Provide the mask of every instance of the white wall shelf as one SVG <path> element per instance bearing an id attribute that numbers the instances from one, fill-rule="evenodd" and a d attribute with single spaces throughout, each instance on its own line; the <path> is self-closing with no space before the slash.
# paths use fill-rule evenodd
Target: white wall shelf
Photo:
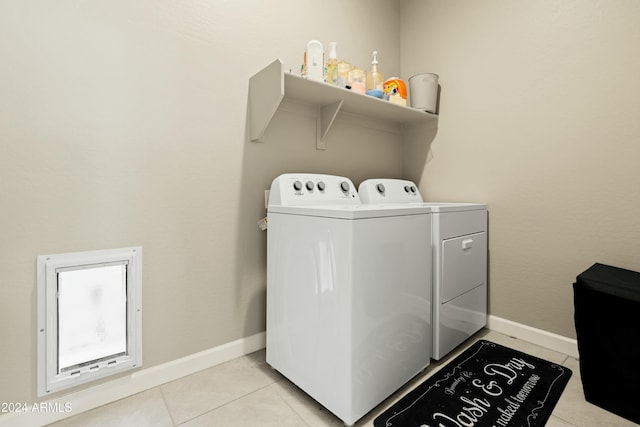
<path id="1" fill-rule="evenodd" d="M 324 140 L 338 114 L 342 111 L 400 125 L 403 127 L 416 124 L 425 124 L 437 120 L 438 116 L 404 106 L 394 104 L 387 101 L 320 82 L 304 79 L 296 75 L 284 72 L 284 64 L 278 59 L 251 77 L 249 82 L 250 134 L 251 141 L 260 141 L 273 117 L 281 103 L 286 97 L 296 101 L 314 105 L 318 110 L 318 129 L 316 143 L 318 149 L 325 149 Z"/>

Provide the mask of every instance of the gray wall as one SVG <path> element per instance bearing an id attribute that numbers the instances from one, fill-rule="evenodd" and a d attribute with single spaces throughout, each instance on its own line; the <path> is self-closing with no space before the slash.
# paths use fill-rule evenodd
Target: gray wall
<path id="1" fill-rule="evenodd" d="M 405 172 L 420 182 L 420 188 L 429 200 L 484 201 L 489 204 L 490 285 L 490 311 L 493 315 L 569 337 L 574 337 L 572 284 L 576 276 L 597 261 L 640 271 L 640 175 L 636 159 L 640 158 L 640 54 L 639 2 L 620 0 L 564 0 L 522 1 L 500 0 L 463 1 L 403 0 L 401 10 L 402 75 L 407 76 L 423 71 L 440 74 L 441 96 L 439 128 L 426 164 L 414 164 Z"/>
<path id="2" fill-rule="evenodd" d="M 327 139 L 327 151 L 315 150 L 315 119 L 293 109 L 279 111 L 262 143 L 247 142 L 248 78 L 277 58 L 283 59 L 288 69 L 299 70 L 307 40 L 338 41 L 338 55 L 366 68 L 372 51 L 377 48 L 382 67 L 390 73 L 399 73 L 399 13 L 396 1 L 250 1 L 170 2 L 140 1 L 42 2 L 0 1 L 0 292 L 0 402 L 35 401 L 36 375 L 35 321 L 36 281 L 35 259 L 38 255 L 143 245 L 143 360 L 145 369 L 265 330 L 265 233 L 259 230 L 256 222 L 265 215 L 263 195 L 274 177 L 283 172 L 307 171 L 343 174 L 357 182 L 373 175 L 402 176 L 402 150 L 398 134 L 379 133 L 341 118 Z"/>

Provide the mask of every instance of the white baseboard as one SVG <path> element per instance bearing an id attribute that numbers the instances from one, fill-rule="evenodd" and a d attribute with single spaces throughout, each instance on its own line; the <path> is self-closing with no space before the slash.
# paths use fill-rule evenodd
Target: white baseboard
<path id="1" fill-rule="evenodd" d="M 43 402 L 46 406 L 43 411 L 39 411 L 40 403 L 25 403 L 26 412 L 13 412 L 0 415 L 0 427 L 26 427 L 41 426 L 61 420 L 152 388 L 160 385 L 245 355 L 264 348 L 266 341 L 266 332 L 256 334 L 150 368 L 140 370 L 105 383 Z"/>
<path id="2" fill-rule="evenodd" d="M 487 328 L 494 331 L 520 339 L 569 355 L 578 359 L 578 353 L 577 340 L 566 337 L 505 319 L 490 315 L 488 318 Z"/>

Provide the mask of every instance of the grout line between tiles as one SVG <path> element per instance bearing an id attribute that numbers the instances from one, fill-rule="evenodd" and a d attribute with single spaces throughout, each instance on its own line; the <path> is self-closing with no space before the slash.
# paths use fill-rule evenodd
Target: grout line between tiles
<path id="1" fill-rule="evenodd" d="M 306 426 L 311 427 L 311 426 L 307 421 L 303 415 L 298 412 L 287 400 L 283 398 L 280 392 L 277 392 L 278 396 L 280 400 L 284 402 L 287 407 L 289 407 L 300 419 Z M 273 383 L 272 385 L 278 383 L 284 383 L 284 381 L 289 381 L 284 376 L 283 378 Z M 299 388 L 300 392 L 305 393 L 300 389 Z"/>
<path id="2" fill-rule="evenodd" d="M 166 409 L 168 413 L 171 420 L 171 422 L 174 427 L 176 426 L 176 422 L 172 414 L 168 404 L 166 400 L 165 395 L 163 391 L 161 386 L 159 386 L 155 388 L 158 388 L 162 397 L 163 402 Z"/>
<path id="3" fill-rule="evenodd" d="M 237 401 L 253 394 L 266 388 L 270 386 L 275 383 L 271 383 L 266 385 L 258 388 L 252 391 L 228 401 L 223 404 L 209 410 L 198 415 L 188 419 L 184 421 L 179 424 L 174 423 L 174 427 L 178 427 L 205 415 L 222 408 L 227 406 Z M 172 420 L 173 423 L 173 417 Z"/>

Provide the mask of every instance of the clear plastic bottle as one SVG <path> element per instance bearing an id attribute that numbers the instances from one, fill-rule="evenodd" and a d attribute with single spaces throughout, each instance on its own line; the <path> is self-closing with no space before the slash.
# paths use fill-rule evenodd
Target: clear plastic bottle
<path id="1" fill-rule="evenodd" d="M 342 60 L 337 63 L 337 85 L 344 88 L 348 83 L 349 72 L 351 71 L 351 64 L 345 61 L 346 60 Z"/>
<path id="2" fill-rule="evenodd" d="M 370 91 L 380 91 L 380 95 L 382 95 L 383 86 L 384 80 L 383 75 L 378 69 L 377 51 L 373 51 L 372 56 L 372 63 L 370 72 L 367 74 L 366 87 L 367 92 Z"/>
<path id="3" fill-rule="evenodd" d="M 353 67 L 349 73 L 348 78 L 348 82 L 351 87 L 352 91 L 360 93 L 365 94 L 366 90 L 365 85 L 366 87 L 366 75 L 367 75 L 366 71 L 357 67 Z"/>
<path id="4" fill-rule="evenodd" d="M 333 85 L 338 85 L 338 74 L 337 63 L 338 65 L 336 49 L 337 42 L 330 42 L 330 49 L 329 58 L 327 63 L 326 80 L 327 83 Z"/>

